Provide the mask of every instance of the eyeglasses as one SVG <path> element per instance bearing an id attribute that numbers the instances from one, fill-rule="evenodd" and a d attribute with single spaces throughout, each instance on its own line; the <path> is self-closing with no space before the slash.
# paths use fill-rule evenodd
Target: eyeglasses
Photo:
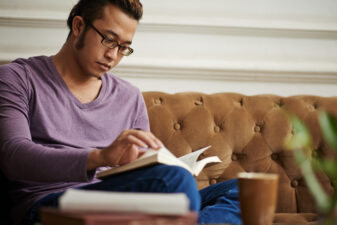
<path id="1" fill-rule="evenodd" d="M 118 52 L 124 56 L 128 56 L 132 54 L 134 51 L 133 49 L 127 46 L 121 45 L 115 40 L 108 37 L 101 33 L 89 20 L 85 19 L 84 20 L 87 25 L 88 25 L 102 37 L 101 45 L 102 43 L 102 45 L 111 49 L 113 49 L 118 46 Z"/>

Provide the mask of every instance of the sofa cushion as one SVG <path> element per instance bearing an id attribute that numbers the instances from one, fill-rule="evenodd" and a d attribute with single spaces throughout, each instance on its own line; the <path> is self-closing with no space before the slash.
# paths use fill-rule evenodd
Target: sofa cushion
<path id="1" fill-rule="evenodd" d="M 199 188 L 203 188 L 209 185 L 237 177 L 238 172 L 256 172 L 275 173 L 279 174 L 279 187 L 277 213 L 310 213 L 315 212 L 313 201 L 301 172 L 294 161 L 292 152 L 286 151 L 283 147 L 284 138 L 288 135 L 292 135 L 292 127 L 286 118 L 284 110 L 292 111 L 301 119 L 306 122 L 313 135 L 314 146 L 317 150 L 316 154 L 327 156 L 333 151 L 323 141 L 318 122 L 318 110 L 325 110 L 337 116 L 337 97 L 299 96 L 284 97 L 273 95 L 265 95 L 247 96 L 236 93 L 226 93 L 208 94 L 192 92 L 173 94 L 158 92 L 144 92 L 143 94 L 147 107 L 150 120 L 151 131 L 162 140 L 165 145 L 177 156 L 181 156 L 195 150 L 208 145 L 212 145 L 211 149 L 204 153 L 201 157 L 216 155 L 221 159 L 222 163 L 211 165 L 205 168 L 197 178 Z M 318 178 L 329 193 L 333 192 L 332 183 L 325 174 L 320 174 Z"/>
<path id="2" fill-rule="evenodd" d="M 308 225 L 309 224 L 317 224 L 318 216 L 317 214 L 313 213 L 276 213 L 274 219 L 274 225 L 281 224 L 298 224 L 296 225 L 304 224 Z"/>

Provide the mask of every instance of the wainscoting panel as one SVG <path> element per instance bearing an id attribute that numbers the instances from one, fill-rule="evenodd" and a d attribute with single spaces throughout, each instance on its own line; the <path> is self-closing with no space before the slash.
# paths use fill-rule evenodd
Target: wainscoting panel
<path id="1" fill-rule="evenodd" d="M 337 95 L 337 1 L 333 0 L 215 0 L 210 1 L 194 0 L 184 0 L 184 5 L 178 0 L 143 0 L 144 13 L 133 42 L 135 52 L 132 56 L 124 58 L 119 66 L 110 72 L 131 82 L 143 90 L 152 90 L 172 92 L 181 91 L 204 91 L 208 93 L 226 91 L 239 92 L 247 94 L 272 93 L 284 95 L 303 94 Z M 0 5 L 0 62 L 5 63 L 19 57 L 27 57 L 35 55 L 51 55 L 56 53 L 65 41 L 68 32 L 66 21 L 69 11 L 76 0 L 60 0 L 56 1 L 38 0 L 27 1 L 21 0 L 1 0 Z"/>

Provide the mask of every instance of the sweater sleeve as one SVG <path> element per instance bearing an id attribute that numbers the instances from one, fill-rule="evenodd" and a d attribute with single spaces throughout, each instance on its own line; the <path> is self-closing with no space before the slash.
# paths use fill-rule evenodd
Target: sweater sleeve
<path id="1" fill-rule="evenodd" d="M 140 91 L 139 90 L 138 95 L 136 107 L 136 117 L 133 124 L 133 129 L 138 129 L 148 131 L 150 131 L 150 128 L 148 115 L 146 105 L 144 101 L 144 99 Z"/>
<path id="2" fill-rule="evenodd" d="M 0 168 L 7 178 L 11 180 L 22 181 L 49 182 L 85 182 L 91 180 L 94 170 L 88 173 L 86 170 L 87 159 L 91 149 L 61 148 L 55 148 L 49 147 L 39 144 L 33 142 L 31 137 L 29 116 L 30 112 L 30 98 L 33 91 L 29 84 L 27 76 L 27 71 L 24 66 L 11 64 L 0 66 Z"/>

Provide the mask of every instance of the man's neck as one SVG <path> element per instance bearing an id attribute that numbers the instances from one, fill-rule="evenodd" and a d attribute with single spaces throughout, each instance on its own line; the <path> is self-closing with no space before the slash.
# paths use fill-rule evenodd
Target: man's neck
<path id="1" fill-rule="evenodd" d="M 85 74 L 78 62 L 77 62 L 73 51 L 74 51 L 68 43 L 65 43 L 65 44 L 61 49 L 53 58 L 54 63 L 59 73 L 64 80 L 69 82 L 74 83 L 77 85 L 86 85 L 86 83 L 90 83 L 90 82 L 99 80 L 99 78 L 97 78 L 88 74 Z"/>
<path id="2" fill-rule="evenodd" d="M 89 76 L 88 74 L 84 74 L 84 72 L 79 65 L 76 60 L 73 52 L 68 43 L 66 43 L 58 53 L 54 57 L 53 55 L 53 60 L 57 70 L 70 90 L 73 94 L 80 102 L 85 103 L 93 101 L 98 95 L 100 91 L 102 83 L 101 79 L 93 76 Z"/>

